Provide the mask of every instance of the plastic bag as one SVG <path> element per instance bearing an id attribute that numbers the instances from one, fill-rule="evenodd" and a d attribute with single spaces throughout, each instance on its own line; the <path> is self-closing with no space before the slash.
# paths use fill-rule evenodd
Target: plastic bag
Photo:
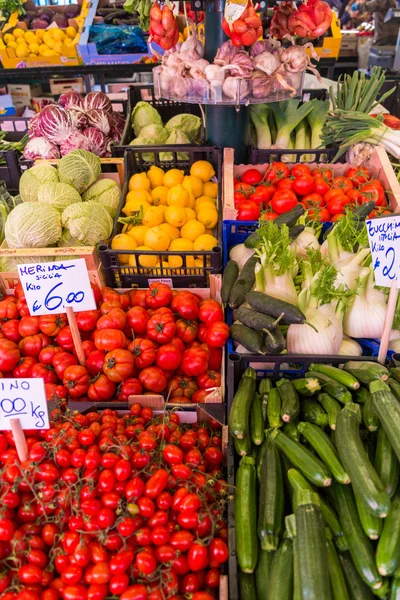
<path id="1" fill-rule="evenodd" d="M 92 25 L 90 28 L 89 42 L 95 43 L 99 54 L 148 54 L 148 47 L 143 32 L 138 26 L 118 26 Z"/>

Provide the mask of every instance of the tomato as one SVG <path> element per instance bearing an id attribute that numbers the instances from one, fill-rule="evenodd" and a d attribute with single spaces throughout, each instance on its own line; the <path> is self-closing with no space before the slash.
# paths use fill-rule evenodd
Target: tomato
<path id="1" fill-rule="evenodd" d="M 178 319 L 176 322 L 176 337 L 183 341 L 185 344 L 190 343 L 194 341 L 198 335 L 199 329 L 198 325 L 196 321 L 191 321 L 183 319 Z"/>
<path id="2" fill-rule="evenodd" d="M 0 301 L 0 320 L 4 322 L 13 319 L 17 319 L 19 315 L 17 306 L 15 302 L 10 299 L 12 298 L 7 298 Z"/>
<path id="3" fill-rule="evenodd" d="M 161 344 L 169 343 L 174 336 L 175 335 L 176 327 L 173 316 L 166 314 L 156 314 L 150 318 L 147 324 L 147 335 L 149 339 L 158 343 Z M 197 309 L 198 312 L 198 306 Z"/>
<path id="4" fill-rule="evenodd" d="M 216 589 L 219 587 L 220 583 L 220 573 L 219 569 L 215 568 L 210 568 L 206 573 L 206 585 L 207 587 L 212 589 Z"/>
<path id="5" fill-rule="evenodd" d="M 198 318 L 199 308 L 199 304 L 195 296 L 189 292 L 182 291 L 175 295 L 171 303 L 171 309 L 174 313 L 178 313 L 183 319 L 193 320 Z"/>
<path id="6" fill-rule="evenodd" d="M 184 374 L 190 377 L 193 376 L 197 376 L 203 374 L 207 370 L 208 366 L 208 353 L 200 347 L 193 347 L 195 348 L 188 349 L 183 353 L 181 365 L 181 369 Z"/>
<path id="7" fill-rule="evenodd" d="M 13 369 L 12 373 L 13 377 L 22 378 L 30 378 L 33 366 L 38 363 L 35 357 L 26 356 L 28 357 L 23 357 L 18 361 L 17 366 Z"/>
<path id="8" fill-rule="evenodd" d="M 324 195 L 324 199 L 326 203 L 330 202 L 332 200 L 338 200 L 336 199 L 341 198 L 345 197 L 345 195 L 341 188 L 332 188 Z"/>
<path id="9" fill-rule="evenodd" d="M 72 355 L 66 352 L 58 352 L 53 357 L 52 364 L 54 367 L 59 378 L 63 379 L 66 368 L 72 366 L 77 365 L 78 363 L 77 359 Z"/>
<path id="10" fill-rule="evenodd" d="M 67 325 L 66 315 L 62 314 L 57 314 L 55 315 L 43 315 L 39 317 L 39 328 L 41 332 L 52 337 L 57 335 L 61 329 Z"/>
<path id="11" fill-rule="evenodd" d="M 62 594 L 63 600 L 88 600 L 88 591 L 85 586 L 80 584 L 74 585 L 68 585 L 64 586 L 62 590 Z"/>
<path id="12" fill-rule="evenodd" d="M 85 367 L 78 365 L 74 365 L 66 368 L 63 375 L 63 385 L 67 388 L 68 392 L 71 397 L 80 397 L 88 391 L 89 385 L 89 375 Z"/>
<path id="13" fill-rule="evenodd" d="M 330 190 L 330 186 L 328 182 L 321 176 L 318 175 L 314 176 L 314 181 L 315 187 L 314 189 L 315 193 L 319 194 L 323 196 Z"/>
<path id="14" fill-rule="evenodd" d="M 4 339 L 0 339 L 0 371 L 12 371 L 17 365 L 21 357 L 21 354 L 19 348 L 14 342 Z"/>
<path id="15" fill-rule="evenodd" d="M 141 395 L 143 390 L 142 386 L 140 382 L 137 378 L 128 378 L 122 383 L 118 391 L 117 399 L 124 402 L 128 401 L 129 397 L 135 395 Z"/>
<path id="16" fill-rule="evenodd" d="M 206 337 L 206 342 L 210 347 L 220 348 L 224 346 L 229 336 L 229 327 L 226 323 L 222 322 L 216 322 L 212 323 L 208 330 Z"/>
<path id="17" fill-rule="evenodd" d="M 208 564 L 208 552 L 207 547 L 198 543 L 193 543 L 189 549 L 188 554 L 188 563 L 190 570 L 195 572 L 206 568 Z"/>
<path id="18" fill-rule="evenodd" d="M 122 349 L 117 349 L 106 354 L 105 361 L 103 367 L 103 371 L 111 381 L 118 383 L 122 382 L 133 374 L 134 368 L 134 357 L 130 351 Z"/>
<path id="19" fill-rule="evenodd" d="M 97 401 L 102 401 L 107 400 L 111 398 L 115 395 L 116 389 L 115 383 L 111 380 L 104 374 L 99 374 L 90 384 L 88 390 L 88 396 L 90 400 Z"/>
<path id="20" fill-rule="evenodd" d="M 199 319 L 208 326 L 213 323 L 217 321 L 224 321 L 224 313 L 222 308 L 220 304 L 214 300 L 210 299 L 201 302 L 199 312 Z"/>
<path id="21" fill-rule="evenodd" d="M 100 331 L 95 331 L 93 335 L 94 342 L 98 350 L 106 350 L 107 352 L 118 349 L 123 348 L 126 346 L 127 339 L 125 335 L 122 331 L 114 329 L 104 329 Z"/>
<path id="22" fill-rule="evenodd" d="M 311 174 L 311 170 L 309 166 L 305 164 L 299 163 L 300 164 L 295 164 L 292 168 L 290 173 L 292 177 L 297 177 L 305 175 L 309 175 Z"/>
<path id="23" fill-rule="evenodd" d="M 221 383 L 221 375 L 213 370 L 210 370 L 197 377 L 197 383 L 200 389 L 207 389 L 211 388 L 220 387 Z"/>
<path id="24" fill-rule="evenodd" d="M 266 181 L 272 182 L 276 182 L 289 176 L 289 167 L 285 163 L 281 162 L 272 162 L 268 168 L 265 174 L 264 179 Z"/>
<path id="25" fill-rule="evenodd" d="M 333 179 L 332 189 L 337 188 L 342 190 L 345 195 L 350 189 L 353 189 L 353 185 L 352 181 L 348 178 L 343 176 L 338 176 Z"/>
<path id="26" fill-rule="evenodd" d="M 96 309 L 93 310 L 77 312 L 76 315 L 76 319 L 78 327 L 81 331 L 92 331 L 96 328 L 96 324 L 101 315 L 100 311 Z"/>
<path id="27" fill-rule="evenodd" d="M 182 358 L 182 354 L 174 345 L 170 344 L 166 344 L 159 347 L 156 352 L 156 366 L 165 371 L 173 371 L 179 367 Z"/>
<path id="28" fill-rule="evenodd" d="M 43 348 L 39 354 L 39 362 L 44 363 L 42 364 L 50 365 L 54 366 L 53 363 L 54 356 L 59 353 L 63 351 L 62 350 L 59 346 L 54 346 L 50 345 Z"/>
<path id="29" fill-rule="evenodd" d="M 4 518 L 0 518 L 0 541 L 11 541 L 13 538 L 15 529 L 14 526 L 13 521 L 10 519 Z"/>
<path id="30" fill-rule="evenodd" d="M 274 212 L 278 214 L 282 214 L 287 212 L 293 209 L 297 204 L 297 198 L 295 193 L 291 190 L 287 189 L 279 190 L 274 194 L 271 202 L 271 206 Z"/>
<path id="31" fill-rule="evenodd" d="M 309 218 L 311 219 L 315 219 L 320 222 L 329 222 L 331 219 L 331 215 L 327 208 L 322 208 L 320 209 L 308 209 L 307 213 Z"/>
<path id="32" fill-rule="evenodd" d="M 300 196 L 306 196 L 313 193 L 315 189 L 315 185 L 314 178 L 309 174 L 304 174 L 296 177 L 292 186 L 293 191 Z"/>
<path id="33" fill-rule="evenodd" d="M 24 338 L 19 342 L 18 347 L 20 351 L 23 356 L 29 356 L 38 357 L 41 351 L 44 347 L 48 346 L 50 342 L 50 338 L 46 334 L 40 333 L 41 334 L 31 335 Z"/>
<path id="34" fill-rule="evenodd" d="M 174 398 L 177 400 L 180 397 L 186 398 L 190 400 L 196 391 L 197 389 L 197 385 L 195 381 L 190 377 L 183 376 L 178 376 L 171 378 L 168 385 L 168 390 L 170 394 L 171 399 Z"/>
<path id="35" fill-rule="evenodd" d="M 370 182 L 366 184 L 361 186 L 360 191 L 361 192 L 360 196 L 367 199 L 368 201 L 371 200 L 375 202 L 375 206 L 377 207 L 381 206 L 385 204 L 385 193 L 383 188 L 379 181 L 375 180 L 371 180 Z"/>
<path id="36" fill-rule="evenodd" d="M 148 600 L 148 593 L 145 585 L 141 584 L 134 584 L 129 587 L 124 591 L 120 597 L 120 600 Z"/>
<path id="37" fill-rule="evenodd" d="M 86 359 L 86 367 L 90 375 L 95 376 L 102 372 L 103 366 L 105 360 L 106 352 L 102 350 L 95 350 L 90 352 Z"/>
<path id="38" fill-rule="evenodd" d="M 350 199 L 346 196 L 344 195 L 340 197 L 338 197 L 333 199 L 328 202 L 326 207 L 330 214 L 333 215 L 344 213 L 344 209 L 346 205 L 350 203 Z"/>
<path id="39" fill-rule="evenodd" d="M 361 195 L 359 190 L 357 189 L 350 189 L 346 194 L 350 201 L 355 203 L 357 204 L 361 201 L 362 203 L 362 198 L 360 198 Z"/>
<path id="40" fill-rule="evenodd" d="M 256 185 L 262 181 L 262 176 L 260 172 L 256 169 L 255 168 L 251 168 L 246 171 L 243 174 L 241 178 L 241 182 L 248 184 L 252 186 Z"/>
<path id="41" fill-rule="evenodd" d="M 99 330 L 108 329 L 112 329 L 123 330 L 127 322 L 127 316 L 123 310 L 119 308 L 113 308 L 106 314 L 102 315 L 96 324 L 96 329 Z"/>
<path id="42" fill-rule="evenodd" d="M 22 337 L 19 332 L 19 321 L 16 319 L 10 319 L 10 320 L 3 322 L 1 326 L 1 332 L 4 337 L 5 338 L 17 344 L 18 344 Z"/>
<path id="43" fill-rule="evenodd" d="M 139 380 L 140 382 L 146 390 L 157 393 L 164 391 L 167 385 L 167 378 L 162 370 L 157 367 L 148 367 L 143 369 L 139 375 Z"/>
<path id="44" fill-rule="evenodd" d="M 44 381 L 44 383 L 57 383 L 58 379 L 55 369 L 52 365 L 45 365 L 41 363 L 36 363 L 38 364 L 33 365 L 31 371 L 31 378 L 42 378 Z"/>
<path id="45" fill-rule="evenodd" d="M 310 207 L 315 207 L 319 208 L 324 206 L 325 205 L 325 201 L 323 197 L 320 194 L 316 193 L 312 193 L 308 195 L 307 195 L 302 198 L 302 202 L 304 202 L 307 207 L 312 206 Z"/>
<path id="46" fill-rule="evenodd" d="M 234 194 L 234 207 L 237 209 L 239 205 L 242 201 L 246 199 L 246 197 L 243 193 L 235 191 Z"/>
<path id="47" fill-rule="evenodd" d="M 369 170 L 362 166 L 356 167 L 358 168 L 350 167 L 348 168 L 345 174 L 345 177 L 351 179 L 353 183 L 359 184 L 363 184 L 367 182 L 371 178 L 371 174 Z"/>
<path id="48" fill-rule="evenodd" d="M 163 283 L 158 282 L 150 284 L 149 289 L 146 291 L 145 298 L 146 305 L 150 308 L 155 309 L 168 306 L 172 299 L 172 292 L 169 286 Z"/>
<path id="49" fill-rule="evenodd" d="M 256 202 L 252 200 L 245 200 L 239 204 L 238 209 L 237 219 L 243 221 L 254 221 L 259 219 L 260 213 L 260 205 Z"/>
<path id="50" fill-rule="evenodd" d="M 234 185 L 234 192 L 237 192 L 244 195 L 246 199 L 250 194 L 254 193 L 254 187 L 251 185 L 247 183 L 243 182 L 236 182 Z"/>
<path id="51" fill-rule="evenodd" d="M 136 338 L 128 345 L 128 350 L 133 353 L 134 359 L 134 364 L 136 368 L 141 369 L 147 367 L 151 365 L 155 362 L 156 356 L 156 349 L 154 343 L 150 340 L 145 339 L 141 338 Z"/>
<path id="52" fill-rule="evenodd" d="M 327 183 L 332 182 L 333 178 L 333 171 L 332 169 L 328 167 L 320 166 L 321 167 L 315 169 L 312 173 L 314 177 L 318 176 L 323 178 Z"/>
<path id="53" fill-rule="evenodd" d="M 19 332 L 22 337 L 32 336 L 38 334 L 40 330 L 39 325 L 39 317 L 30 317 L 32 316 L 27 317 L 25 316 L 20 320 L 19 325 Z"/>
<path id="54" fill-rule="evenodd" d="M 277 188 L 273 185 L 269 183 L 263 184 L 257 187 L 255 191 L 249 196 L 249 200 L 253 201 L 263 206 L 267 205 L 276 191 Z"/>

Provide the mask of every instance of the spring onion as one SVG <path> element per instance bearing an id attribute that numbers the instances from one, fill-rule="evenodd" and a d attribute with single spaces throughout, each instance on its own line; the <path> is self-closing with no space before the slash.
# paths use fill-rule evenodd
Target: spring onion
<path id="1" fill-rule="evenodd" d="M 335 98 L 334 87 L 330 87 L 330 94 L 333 107 L 334 110 L 355 111 L 370 114 L 373 109 L 380 104 L 395 91 L 395 87 L 385 93 L 379 98 L 377 97 L 385 81 L 385 71 L 380 67 L 374 67 L 369 78 L 367 78 L 364 71 L 355 70 L 352 76 L 348 75 L 339 78 L 336 90 L 336 96 Z"/>

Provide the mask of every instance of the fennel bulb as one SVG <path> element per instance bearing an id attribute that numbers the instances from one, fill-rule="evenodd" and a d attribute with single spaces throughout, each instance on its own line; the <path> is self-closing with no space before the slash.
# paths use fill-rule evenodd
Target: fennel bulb
<path id="1" fill-rule="evenodd" d="M 392 341 L 391 341 L 389 345 L 389 350 L 393 350 L 396 353 L 400 353 L 400 339 L 396 339 Z"/>
<path id="2" fill-rule="evenodd" d="M 295 250 L 297 258 L 307 259 L 307 249 L 313 249 L 318 250 L 320 249 L 320 245 L 316 236 L 315 230 L 311 227 L 305 227 L 305 228 L 291 245 L 291 248 Z"/>
<path id="3" fill-rule="evenodd" d="M 254 253 L 254 249 L 246 248 L 244 244 L 239 244 L 233 247 L 232 247 L 229 253 L 229 258 L 237 263 L 239 267 L 239 271 L 241 271 L 244 265 L 247 261 Z"/>
<path id="4" fill-rule="evenodd" d="M 361 270 L 361 266 L 366 257 L 370 254 L 370 248 L 365 248 L 360 250 L 357 254 L 342 252 L 343 258 L 338 263 L 334 264 L 338 271 L 337 283 L 339 284 L 343 283 L 350 289 L 355 289 L 357 285 L 357 281 L 360 275 Z"/>
<path id="5" fill-rule="evenodd" d="M 339 350 L 338 354 L 342 356 L 362 356 L 362 349 L 360 345 L 354 340 L 343 334 L 343 340 Z"/>
<path id="6" fill-rule="evenodd" d="M 317 307 L 313 305 L 309 305 L 304 312 L 308 324 L 296 325 L 290 325 L 287 334 L 287 348 L 289 353 L 300 354 L 333 355 L 338 354 L 342 343 L 343 333 L 341 312 L 336 311 L 333 302 Z M 315 327 L 315 331 L 311 326 Z"/>
<path id="7" fill-rule="evenodd" d="M 377 289 L 369 287 L 368 282 L 372 274 L 372 269 L 365 267 L 361 270 L 356 291 L 356 296 L 352 299 L 344 317 L 343 328 L 345 334 L 351 337 L 358 338 L 381 338 L 383 330 L 387 307 L 384 293 Z"/>
<path id="8" fill-rule="evenodd" d="M 255 268 L 255 272 L 256 282 L 255 291 L 259 291 L 286 302 L 296 305 L 297 301 L 297 294 L 291 273 L 287 272 L 281 275 L 276 274 L 272 263 L 266 264 L 264 267 L 259 262 Z"/>

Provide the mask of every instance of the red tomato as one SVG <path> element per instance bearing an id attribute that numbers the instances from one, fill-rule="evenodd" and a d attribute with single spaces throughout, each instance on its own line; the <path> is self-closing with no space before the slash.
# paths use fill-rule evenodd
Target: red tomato
<path id="1" fill-rule="evenodd" d="M 292 188 L 294 192 L 301 196 L 306 196 L 313 193 L 315 189 L 315 185 L 314 178 L 309 174 L 305 174 L 296 177 L 293 183 Z"/>
<path id="2" fill-rule="evenodd" d="M 265 174 L 264 179 L 266 181 L 272 182 L 277 182 L 278 180 L 287 178 L 289 175 L 289 168 L 286 163 L 280 162 L 272 162 L 268 168 Z"/>
<path id="3" fill-rule="evenodd" d="M 229 555 L 229 550 L 227 545 L 223 539 L 219 538 L 215 538 L 211 540 L 209 547 L 209 555 L 210 561 L 213 560 L 221 564 L 225 563 L 228 559 Z"/>
<path id="4" fill-rule="evenodd" d="M 26 356 L 28 357 L 23 357 L 18 361 L 17 366 L 13 369 L 12 373 L 13 377 L 22 378 L 30 378 L 31 376 L 33 366 L 38 363 L 35 357 Z"/>
<path id="5" fill-rule="evenodd" d="M 44 347 L 48 346 L 50 342 L 50 338 L 46 334 L 40 333 L 41 334 L 31 335 L 24 338 L 19 342 L 18 347 L 22 355 L 29 356 L 38 357 L 41 351 Z M 1 341 L 5 340 L 0 340 Z"/>
<path id="6" fill-rule="evenodd" d="M 237 209 L 240 203 L 246 199 L 246 196 L 242 193 L 234 191 L 234 205 L 236 209 Z"/>
<path id="7" fill-rule="evenodd" d="M 305 175 L 309 175 L 311 174 L 311 170 L 309 166 L 305 164 L 301 163 L 300 163 L 293 166 L 290 173 L 292 177 L 297 177 Z"/>
<path id="8" fill-rule="evenodd" d="M 134 307 L 130 308 L 127 314 L 127 319 L 129 326 L 133 331 L 136 334 L 140 335 L 145 333 L 147 324 L 149 318 L 147 312 L 143 307 L 139 306 Z"/>
<path id="9" fill-rule="evenodd" d="M 246 199 L 250 194 L 254 193 L 255 188 L 251 185 L 244 182 L 236 182 L 234 185 L 234 191 L 244 195 Z"/>
<path id="10" fill-rule="evenodd" d="M 333 181 L 332 188 L 337 188 L 342 190 L 345 195 L 350 189 L 353 189 L 353 185 L 352 181 L 348 178 L 343 176 L 337 176 L 339 177 L 335 177 Z"/>
<path id="11" fill-rule="evenodd" d="M 356 168 L 350 167 L 346 170 L 345 177 L 351 179 L 353 183 L 362 184 L 366 183 L 371 177 L 371 172 L 366 168 L 362 166 Z"/>
<path id="12" fill-rule="evenodd" d="M 1 326 L 1 332 L 4 337 L 5 338 L 17 344 L 18 344 L 22 337 L 19 332 L 19 321 L 16 319 L 10 319 L 10 320 L 3 322 Z"/>
<path id="13" fill-rule="evenodd" d="M 110 351 L 121 348 L 125 348 L 127 340 L 125 335 L 122 331 L 113 329 L 105 329 L 100 331 L 95 331 L 93 335 L 95 345 L 97 349 L 102 350 Z"/>
<path id="14" fill-rule="evenodd" d="M 100 311 L 96 310 L 91 310 L 87 311 L 83 311 L 76 313 L 76 319 L 78 327 L 81 331 L 92 331 L 96 328 L 96 324 L 100 316 Z"/>
<path id="15" fill-rule="evenodd" d="M 143 369 L 139 375 L 139 380 L 140 382 L 146 390 L 157 393 L 164 391 L 167 385 L 167 378 L 162 370 L 157 367 L 148 367 Z"/>
<path id="16" fill-rule="evenodd" d="M 73 365 L 75 366 L 70 366 L 65 369 L 63 377 L 63 385 L 67 388 L 68 392 L 71 397 L 80 397 L 88 391 L 89 385 L 89 375 L 85 367 L 78 365 Z"/>
<path id="17" fill-rule="evenodd" d="M 257 187 L 254 193 L 249 196 L 249 200 L 253 201 L 263 206 L 268 204 L 276 191 L 276 187 L 268 182 L 267 184 L 263 184 Z"/>
<path id="18" fill-rule="evenodd" d="M 266 212 L 261 213 L 260 218 L 262 220 L 267 220 L 265 221 L 273 220 L 279 216 L 277 213 L 270 211 Z"/>
<path id="19" fill-rule="evenodd" d="M 314 177 L 314 181 L 315 187 L 314 191 L 322 196 L 323 196 L 329 191 L 330 187 L 330 184 L 321 176 L 317 175 L 315 176 Z"/>
<path id="20" fill-rule="evenodd" d="M 198 543 L 193 543 L 189 549 L 188 554 L 188 564 L 190 569 L 195 572 L 206 568 L 208 564 L 208 552 L 207 547 Z"/>
<path id="21" fill-rule="evenodd" d="M 342 189 L 338 188 L 332 188 L 324 195 L 324 199 L 326 203 L 330 202 L 332 200 L 337 200 L 335 199 L 346 197 Z"/>
<path id="22" fill-rule="evenodd" d="M 358 204 L 361 199 L 361 203 L 362 201 L 362 197 L 360 200 L 360 191 L 357 189 L 350 189 L 346 194 L 350 201 L 355 203 Z"/>
<path id="23" fill-rule="evenodd" d="M 113 308 L 106 314 L 102 315 L 97 322 L 96 327 L 97 330 L 110 329 L 114 329 L 123 330 L 126 324 L 127 320 L 127 316 L 123 310 L 119 308 Z"/>
<path id="24" fill-rule="evenodd" d="M 107 400 L 111 398 L 115 395 L 116 389 L 115 383 L 111 380 L 104 374 L 101 374 L 93 380 L 90 384 L 88 390 L 88 396 L 90 400 L 97 401 L 102 401 Z"/>
<path id="25" fill-rule="evenodd" d="M 19 323 L 19 332 L 22 337 L 32 336 L 38 334 L 40 330 L 39 325 L 39 317 L 24 316 Z"/>
<path id="26" fill-rule="evenodd" d="M 64 326 L 59 332 L 56 338 L 58 345 L 62 348 L 67 351 L 73 351 L 74 347 L 74 344 L 71 331 L 69 326 Z"/>
<path id="27" fill-rule="evenodd" d="M 370 182 L 366 184 L 361 186 L 360 191 L 360 196 L 369 200 L 375 201 L 375 206 L 377 207 L 381 206 L 385 204 L 385 193 L 383 188 L 379 181 L 375 180 L 371 180 Z"/>
<path id="28" fill-rule="evenodd" d="M 262 176 L 260 172 L 256 169 L 252 168 L 250 169 L 249 169 L 242 175 L 241 180 L 242 182 L 253 186 L 261 182 L 262 180 Z"/>
<path id="29" fill-rule="evenodd" d="M 105 360 L 106 352 L 102 350 L 95 350 L 90 352 L 86 360 L 86 367 L 90 375 L 95 376 L 101 373 L 103 368 L 104 360 Z"/>
<path id="30" fill-rule="evenodd" d="M 59 352 L 54 355 L 52 363 L 54 367 L 59 378 L 63 380 L 65 369 L 68 367 L 73 366 L 78 364 L 77 359 L 72 355 L 66 352 Z"/>
<path id="31" fill-rule="evenodd" d="M 135 361 L 134 363 L 136 368 L 141 369 L 147 367 L 151 365 L 155 362 L 156 356 L 156 348 L 154 344 L 151 340 L 144 339 L 139 337 L 140 338 L 136 338 L 129 344 L 128 349 L 133 354 Z"/>
<path id="32" fill-rule="evenodd" d="M 62 351 L 61 347 L 49 345 L 42 349 L 39 355 L 39 361 L 47 365 L 52 365 L 53 367 L 53 362 L 54 356 Z"/>
<path id="33" fill-rule="evenodd" d="M 43 315 L 39 317 L 39 327 L 41 332 L 52 337 L 57 335 L 61 329 L 67 325 L 66 315 L 62 314 L 56 315 Z"/>
<path id="34" fill-rule="evenodd" d="M 199 311 L 199 303 L 194 294 L 184 291 L 175 295 L 171 303 L 171 308 L 172 312 L 177 313 L 183 318 L 189 320 L 193 320 L 197 319 Z"/>
<path id="35" fill-rule="evenodd" d="M 199 330 L 198 324 L 194 321 L 187 320 L 183 319 L 178 319 L 176 322 L 176 337 L 183 342 L 187 344 L 193 342 L 196 338 L 198 334 Z"/>
<path id="36" fill-rule="evenodd" d="M 313 220 L 314 219 L 315 219 L 320 222 L 328 222 L 331 220 L 331 216 L 329 211 L 325 208 L 320 208 L 322 209 L 308 209 L 307 213 L 309 218 Z"/>
<path id="37" fill-rule="evenodd" d="M 206 337 L 206 343 L 210 346 L 216 348 L 220 348 L 224 346 L 229 336 L 229 328 L 227 324 L 223 322 L 213 322 L 208 329 Z"/>
<path id="38" fill-rule="evenodd" d="M 304 202 L 307 207 L 309 206 L 314 207 L 322 207 L 325 205 L 325 201 L 323 197 L 319 194 L 317 193 L 313 193 L 303 197 L 302 202 Z"/>
<path id="39" fill-rule="evenodd" d="M 212 299 L 208 299 L 201 302 L 199 312 L 199 319 L 208 326 L 217 321 L 224 321 L 224 313 L 222 308 L 219 303 Z"/>
<path id="40" fill-rule="evenodd" d="M 182 356 L 181 352 L 172 344 L 166 344 L 159 347 L 156 352 L 156 366 L 165 371 L 173 371 L 178 368 L 181 362 Z"/>
<path id="41" fill-rule="evenodd" d="M 245 200 L 239 204 L 238 208 L 238 212 L 237 219 L 243 221 L 251 221 L 258 220 L 260 213 L 260 206 L 255 202 L 251 200 Z"/>
<path id="42" fill-rule="evenodd" d="M 122 382 L 133 374 L 134 368 L 134 357 L 130 351 L 122 349 L 117 349 L 106 354 L 105 361 L 103 367 L 103 371 L 111 381 L 118 383 Z"/>
<path id="43" fill-rule="evenodd" d="M 312 173 L 314 177 L 319 176 L 320 176 L 327 182 L 332 182 L 333 178 L 333 171 L 332 169 L 327 167 L 322 166 L 320 167 L 315 169 Z"/>
<path id="44" fill-rule="evenodd" d="M 155 309 L 169 305 L 172 299 L 172 292 L 169 286 L 162 283 L 157 282 L 151 284 L 146 292 L 145 299 L 146 305 L 150 308 Z"/>
<path id="45" fill-rule="evenodd" d="M 53 401 L 60 402 L 64 401 L 67 397 L 67 391 L 65 387 L 66 386 L 50 384 L 45 384 L 46 397 L 48 401 Z"/>
<path id="46" fill-rule="evenodd" d="M 340 197 L 338 197 L 333 199 L 328 202 L 326 207 L 328 211 L 329 211 L 331 215 L 336 215 L 342 213 L 344 213 L 344 207 L 348 204 L 350 203 L 350 199 L 346 196 L 344 195 Z"/>
<path id="47" fill-rule="evenodd" d="M 44 383 L 57 383 L 58 379 L 55 369 L 52 365 L 45 365 L 41 363 L 38 363 L 32 366 L 31 373 L 31 378 L 42 378 L 44 381 Z"/>
<path id="48" fill-rule="evenodd" d="M 278 182 L 277 187 L 278 190 L 283 189 L 288 189 L 292 190 L 293 183 L 295 179 L 293 178 L 295 177 L 287 177 L 289 178 L 282 179 Z"/>
<path id="49" fill-rule="evenodd" d="M 220 387 L 221 383 L 221 375 L 213 370 L 210 370 L 197 377 L 197 383 L 200 389 L 207 389 L 211 388 Z"/>
<path id="50" fill-rule="evenodd" d="M 119 391 L 117 398 L 120 401 L 128 401 L 129 397 L 135 395 L 141 395 L 143 390 L 142 386 L 140 382 L 137 378 L 127 378 L 122 384 Z"/>
<path id="51" fill-rule="evenodd" d="M 169 343 L 174 336 L 175 335 L 176 327 L 173 316 L 169 314 L 156 314 L 150 318 L 147 324 L 147 335 L 149 339 L 158 343 L 161 344 Z M 198 312 L 198 306 L 197 309 Z"/>
<path id="52" fill-rule="evenodd" d="M 7 298 L 0 301 L 0 321 L 7 321 L 11 319 L 15 319 L 19 317 L 17 305 L 13 302 L 11 298 Z"/>
<path id="53" fill-rule="evenodd" d="M 0 371 L 12 371 L 17 365 L 21 357 L 20 351 L 15 343 L 4 339 L 0 339 Z"/>
<path id="54" fill-rule="evenodd" d="M 291 190 L 287 189 L 279 190 L 274 194 L 271 202 L 271 206 L 274 212 L 278 214 L 282 214 L 287 212 L 293 209 L 297 204 L 297 198 L 295 193 Z"/>
<path id="55" fill-rule="evenodd" d="M 181 369 L 184 374 L 188 376 L 197 376 L 203 374 L 207 370 L 208 364 L 208 353 L 203 349 L 199 347 L 195 347 L 184 351 L 181 364 Z M 214 323 L 211 327 L 215 327 Z"/>
<path id="56" fill-rule="evenodd" d="M 186 398 L 189 400 L 192 398 L 197 389 L 197 385 L 195 381 L 190 377 L 178 375 L 170 379 L 168 386 L 168 390 L 170 394 L 171 400 L 173 397 L 176 401 L 180 401 L 179 398 Z"/>

